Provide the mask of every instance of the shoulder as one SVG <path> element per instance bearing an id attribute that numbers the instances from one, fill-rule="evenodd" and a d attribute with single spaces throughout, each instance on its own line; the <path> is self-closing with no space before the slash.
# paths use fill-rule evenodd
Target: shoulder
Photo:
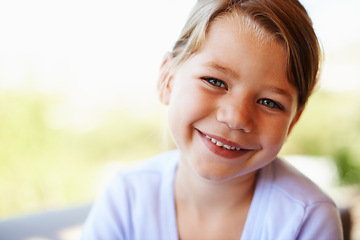
<path id="1" fill-rule="evenodd" d="M 124 189 L 129 194 L 135 194 L 135 193 L 143 195 L 149 193 L 154 192 L 154 188 L 159 188 L 162 184 L 166 184 L 166 182 L 171 180 L 174 176 L 177 165 L 178 159 L 178 153 L 177 149 L 172 151 L 166 152 L 144 160 L 132 167 L 119 171 L 114 180 L 109 187 L 112 190 L 116 191 L 121 189 L 123 195 Z"/>
<path id="2" fill-rule="evenodd" d="M 170 219 L 174 219 L 173 214 L 173 182 L 178 160 L 178 151 L 170 151 L 145 160 L 135 166 L 120 171 L 104 192 L 95 202 L 84 226 L 83 235 L 83 239 L 146 239 L 146 235 L 158 238 L 165 230 L 171 233 L 175 232 L 176 224 Z M 164 226 L 168 227 L 164 230 L 157 227 Z M 92 238 L 95 236 L 100 236 L 97 238 Z"/>
<path id="3" fill-rule="evenodd" d="M 326 202 L 335 206 L 334 202 L 312 181 L 294 167 L 280 159 L 276 159 L 275 161 L 268 166 L 263 170 L 267 171 L 268 178 L 272 178 L 270 182 L 272 188 L 288 198 L 299 204 L 304 206 L 318 202 Z"/>
<path id="4" fill-rule="evenodd" d="M 264 222 L 268 229 L 272 228 L 271 232 L 276 234 L 277 236 L 283 234 L 291 238 L 302 239 L 341 239 L 341 224 L 338 210 L 333 200 L 324 193 L 318 186 L 299 171 L 287 163 L 279 159 L 277 159 L 267 166 L 260 170 L 258 182 L 258 186 L 262 192 L 261 197 L 267 200 L 267 206 L 265 211 Z"/>

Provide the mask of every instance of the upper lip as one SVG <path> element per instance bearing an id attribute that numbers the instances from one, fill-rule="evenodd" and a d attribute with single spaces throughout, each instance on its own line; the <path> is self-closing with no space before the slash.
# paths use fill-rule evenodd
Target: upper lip
<path id="1" fill-rule="evenodd" d="M 208 136 L 217 140 L 223 143 L 224 144 L 237 148 L 239 148 L 245 150 L 251 150 L 251 149 L 244 147 L 232 141 L 227 140 L 221 137 L 214 135 L 203 132 L 197 129 L 201 134 Z"/>

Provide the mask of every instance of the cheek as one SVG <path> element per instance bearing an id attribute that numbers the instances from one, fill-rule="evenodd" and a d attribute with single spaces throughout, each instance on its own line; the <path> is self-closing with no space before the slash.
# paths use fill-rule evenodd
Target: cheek
<path id="1" fill-rule="evenodd" d="M 275 121 L 273 122 L 268 122 L 268 124 L 261 126 L 263 127 L 263 131 L 262 139 L 263 147 L 269 149 L 267 150 L 276 154 L 279 152 L 283 145 L 287 137 L 288 129 L 289 129 L 289 125 L 288 121 Z"/>
<path id="2" fill-rule="evenodd" d="M 174 85 L 170 100 L 169 109 L 169 114 L 174 114 L 179 116 L 183 119 L 194 119 L 200 116 L 202 113 L 207 112 L 210 105 L 213 106 L 213 104 L 209 104 L 211 99 L 208 99 L 207 95 L 204 91 L 201 86 L 200 80 L 190 79 L 176 79 Z"/>
<path id="3" fill-rule="evenodd" d="M 192 89 L 189 87 L 188 89 L 186 82 L 175 82 L 172 91 L 168 108 L 168 119 L 171 136 L 176 144 L 179 145 L 181 140 L 187 137 L 191 128 L 190 128 L 192 123 L 196 117 L 196 107 L 197 105 L 193 103 L 196 102 L 196 99 Z M 176 81 L 183 81 L 180 79 L 176 79 Z"/>

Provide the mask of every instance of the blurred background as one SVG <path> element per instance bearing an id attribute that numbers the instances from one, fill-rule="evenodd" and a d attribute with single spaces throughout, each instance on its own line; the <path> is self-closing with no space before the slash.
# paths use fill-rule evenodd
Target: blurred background
<path id="1" fill-rule="evenodd" d="M 26 215 L 47 210 L 90 203 L 117 169 L 167 149 L 166 139 L 166 108 L 159 103 L 156 94 L 156 83 L 158 71 L 164 53 L 169 50 L 176 39 L 195 0 L 142 0 L 134 1 L 112 0 L 0 0 L 0 220 Z M 360 13 L 360 0 L 302 0 L 312 19 L 325 53 L 325 57 L 320 88 L 311 98 L 306 110 L 283 150 L 282 156 L 306 156 L 312 160 L 305 168 L 312 168 L 312 163 L 320 162 L 333 167 L 330 176 L 334 188 L 346 189 L 346 194 L 334 192 L 336 198 L 355 209 L 359 200 L 360 172 Z M 326 168 L 321 168 L 314 175 L 329 174 Z"/>

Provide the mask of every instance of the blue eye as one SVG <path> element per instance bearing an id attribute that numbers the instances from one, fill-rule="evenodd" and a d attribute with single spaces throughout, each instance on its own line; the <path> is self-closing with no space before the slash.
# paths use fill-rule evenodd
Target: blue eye
<path id="1" fill-rule="evenodd" d="M 270 99 L 260 99 L 256 102 L 258 103 L 269 108 L 271 108 L 283 110 L 283 106 L 280 104 Z"/>
<path id="2" fill-rule="evenodd" d="M 224 81 L 214 78 L 201 78 L 210 84 L 216 87 L 223 88 L 227 90 L 228 90 L 228 86 L 227 85 Z"/>

